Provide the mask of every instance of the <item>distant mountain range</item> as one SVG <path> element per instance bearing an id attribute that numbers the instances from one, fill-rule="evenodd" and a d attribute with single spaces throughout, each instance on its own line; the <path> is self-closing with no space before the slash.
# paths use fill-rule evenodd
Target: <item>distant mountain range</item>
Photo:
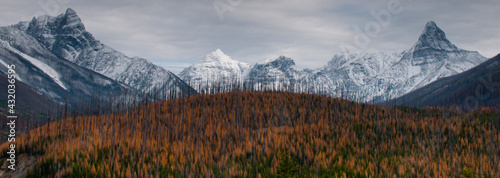
<path id="1" fill-rule="evenodd" d="M 55 17 L 45 15 L 35 18 L 28 22 L 21 22 L 12 26 L 35 38 L 39 43 L 54 54 L 73 63 L 101 74 L 119 82 L 123 83 L 141 92 L 150 92 L 154 90 L 161 90 L 167 92 L 174 90 L 181 93 L 188 93 L 193 92 L 192 88 L 168 70 L 153 64 L 148 60 L 138 57 L 129 57 L 118 51 L 117 51 L 95 39 L 91 33 L 87 32 L 83 24 L 75 11 L 69 8 L 65 13 Z"/>
<path id="2" fill-rule="evenodd" d="M 17 29 L 10 27 L 0 27 L 0 71 L 4 74 L 8 73 L 8 65 L 14 64 L 18 82 L 22 82 L 37 92 L 46 97 L 60 103 L 81 100 L 93 95 L 98 96 L 107 96 L 132 90 L 129 86 L 115 81 L 107 77 L 88 69 L 79 66 L 71 62 L 57 56 L 39 43 L 35 38 Z"/>
<path id="3" fill-rule="evenodd" d="M 428 22 L 416 43 L 407 50 L 390 54 L 379 52 L 348 52 L 337 54 L 323 67 L 315 69 L 307 69 L 296 66 L 293 59 L 283 56 L 273 59 L 267 59 L 253 65 L 235 60 L 218 49 L 208 54 L 199 61 L 183 70 L 179 76 L 140 57 L 129 57 L 101 43 L 88 32 L 74 10 L 68 8 L 65 13 L 55 17 L 45 15 L 7 27 L 0 27 L 0 72 L 6 73 L 7 65 L 14 64 L 18 66 L 16 70 L 19 80 L 38 93 L 59 103 L 98 95 L 102 96 L 119 95 L 123 93 L 148 93 L 160 91 L 184 96 L 198 92 L 204 92 L 205 88 L 224 87 L 237 85 L 252 90 L 285 89 L 292 91 L 315 93 L 367 102 L 382 102 L 402 96 L 443 78 L 461 73 L 483 63 L 487 59 L 475 51 L 469 51 L 458 48 L 447 39 L 445 33 L 432 21 Z"/>
<path id="4" fill-rule="evenodd" d="M 276 59 L 272 60 L 265 60 L 253 65 L 245 77 L 245 81 L 249 87 L 255 90 L 268 89 L 272 89 L 276 90 L 282 88 L 288 88 L 294 91 L 304 91 L 304 88 L 300 88 L 300 86 L 305 86 L 300 82 L 303 82 L 304 78 L 311 74 L 312 70 L 306 69 L 301 68 L 296 66 L 295 62 L 290 58 L 283 56 L 281 56 Z"/>
<path id="5" fill-rule="evenodd" d="M 458 48 L 447 39 L 445 33 L 431 20 L 426 24 L 422 33 L 416 43 L 409 49 L 399 53 L 388 54 L 381 52 L 349 53 L 336 54 L 325 66 L 314 70 L 297 67 L 292 59 L 282 56 L 273 60 L 265 60 L 249 67 L 248 64 L 237 61 L 226 55 L 219 49 L 208 55 L 202 60 L 185 69 L 179 74 L 180 78 L 191 84 L 195 88 L 200 85 L 198 81 L 218 81 L 229 76 L 236 77 L 248 87 L 256 89 L 271 89 L 286 88 L 293 91 L 319 93 L 340 97 L 347 94 L 353 99 L 378 102 L 398 97 L 416 89 L 420 88 L 438 79 L 460 73 L 483 62 L 487 59 L 475 51 L 469 51 Z M 206 62 L 209 55 L 211 62 Z"/>
<path id="6" fill-rule="evenodd" d="M 402 105 L 419 107 L 432 106 L 455 106 L 464 111 L 468 111 L 476 109 L 481 106 L 499 107 L 500 99 L 500 54 L 495 57 L 490 59 L 483 63 L 471 69 L 459 74 L 448 77 L 442 78 L 431 83 L 424 87 L 420 88 L 388 102 L 384 103 L 386 105 Z"/>
<path id="7" fill-rule="evenodd" d="M 391 66 L 387 71 L 378 76 L 376 81 L 372 81 L 373 83 L 378 82 L 377 88 L 382 88 L 382 93 L 388 95 L 388 97 L 380 97 L 379 101 L 386 99 L 396 98 L 416 89 L 420 88 L 438 79 L 463 72 L 484 62 L 486 58 L 475 51 L 469 51 L 458 48 L 454 45 L 446 38 L 445 33 L 432 21 L 427 23 L 423 32 L 414 46 L 408 50 L 404 51 L 400 60 Z"/>
<path id="8" fill-rule="evenodd" d="M 114 96 L 129 93 L 147 93 L 156 92 L 175 93 L 181 95 L 196 93 L 193 89 L 171 72 L 153 64 L 145 59 L 137 57 L 131 58 L 99 42 L 88 32 L 74 10 L 68 8 L 65 13 L 55 17 L 45 15 L 34 18 L 30 21 L 23 22 L 7 27 L 0 27 L 0 72 L 6 74 L 8 65 L 15 64 L 19 81 L 24 83 L 38 93 L 58 103 L 80 100 L 92 96 Z"/>

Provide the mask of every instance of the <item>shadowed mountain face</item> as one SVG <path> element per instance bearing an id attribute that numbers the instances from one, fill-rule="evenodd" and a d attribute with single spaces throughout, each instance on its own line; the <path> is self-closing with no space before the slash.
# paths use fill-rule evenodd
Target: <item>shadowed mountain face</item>
<path id="1" fill-rule="evenodd" d="M 126 85 L 117 82 L 107 77 L 63 59 L 60 58 L 43 46 L 34 38 L 22 31 L 11 27 L 0 27 L 0 71 L 6 75 L 8 72 L 8 65 L 14 64 L 16 67 L 15 71 L 17 75 L 16 77 L 18 81 L 22 82 L 37 92 L 46 97 L 60 103 L 67 102 L 77 102 L 81 100 L 87 99 L 91 96 L 110 96 L 134 90 Z"/>
<path id="2" fill-rule="evenodd" d="M 101 43 L 93 37 L 91 33 L 87 32 L 83 24 L 75 11 L 71 9 L 67 9 L 65 13 L 56 17 L 46 16 L 42 16 L 35 18 L 29 22 L 21 22 L 12 26 L 32 36 L 46 48 L 53 52 L 54 54 L 78 65 L 104 75 L 112 79 L 126 84 L 142 92 L 150 92 L 153 90 L 161 90 L 166 92 L 175 91 L 181 93 L 191 93 L 195 91 L 192 88 L 174 74 L 163 68 L 155 65 L 145 59 L 137 57 L 129 57 Z"/>
<path id="3" fill-rule="evenodd" d="M 15 90 L 18 95 L 15 95 L 16 109 L 29 110 L 39 112 L 44 112 L 51 108 L 55 106 L 55 103 L 46 98 L 22 83 L 18 81 L 15 84 Z M 5 103 L 1 103 L 2 106 L 7 104 L 8 93 L 7 90 L 9 84 L 7 76 L 3 74 L 0 74 L 0 101 Z"/>
<path id="4" fill-rule="evenodd" d="M 145 59 L 137 57 L 129 57 L 99 42 L 87 31 L 75 11 L 68 9 L 65 13 L 56 17 L 42 16 L 35 18 L 28 22 L 21 22 L 12 26 L 34 38 L 44 48 L 54 55 L 85 68 L 89 69 L 133 88 L 141 92 L 150 92 L 158 89 L 165 93 L 188 94 L 197 92 L 192 88 L 198 89 L 208 87 L 213 83 L 223 86 L 236 81 L 254 89 L 279 89 L 286 88 L 294 91 L 319 93 L 339 97 L 345 93 L 351 95 L 349 99 L 380 102 L 398 97 L 422 87 L 438 79 L 463 72 L 487 60 L 477 52 L 464 50 L 457 47 L 448 40 L 444 32 L 432 21 L 428 22 L 417 41 L 411 48 L 400 53 L 388 54 L 380 52 L 350 53 L 344 53 L 336 55 L 323 67 L 315 70 L 304 69 L 297 67 L 292 59 L 284 57 L 280 57 L 274 60 L 267 60 L 258 63 L 253 66 L 233 59 L 225 54 L 219 49 L 209 54 L 203 59 L 182 71 L 179 78 L 171 72 L 153 64 Z M 60 81 L 55 80 L 56 84 L 64 88 Z"/>
<path id="5" fill-rule="evenodd" d="M 458 48 L 447 39 L 445 33 L 437 26 L 435 22 L 429 21 L 425 26 L 420 36 L 415 44 L 409 49 L 401 53 L 387 54 L 380 52 L 350 53 L 346 52 L 335 56 L 328 64 L 318 70 L 309 81 L 314 83 L 311 87 L 310 91 L 314 91 L 318 87 L 324 87 L 333 95 L 339 96 L 339 94 L 332 91 L 339 91 L 348 90 L 349 93 L 354 93 L 355 97 L 364 101 L 373 101 L 378 102 L 398 97 L 428 84 L 438 79 L 465 71 L 485 61 L 487 59 L 475 51 L 469 51 Z"/>
<path id="6" fill-rule="evenodd" d="M 444 59 L 449 58 L 448 53 L 455 53 L 459 52 L 459 49 L 449 41 L 446 37 L 445 33 L 437 26 L 435 22 L 431 21 L 426 24 L 426 25 L 422 33 L 417 42 L 410 53 L 412 56 L 412 65 L 419 65 L 438 62 Z"/>
<path id="7" fill-rule="evenodd" d="M 498 107 L 500 103 L 500 55 L 495 56 L 497 57 L 492 58 L 481 64 L 465 72 L 438 80 L 426 86 L 411 92 L 403 96 L 383 104 L 390 105 L 425 106 L 457 106 L 465 111 L 476 109 L 480 106 Z"/>
<path id="8" fill-rule="evenodd" d="M 253 89 L 257 89 L 261 88 L 266 89 L 273 89 L 286 88 L 290 90 L 302 92 L 299 86 L 301 85 L 305 85 L 305 83 L 300 83 L 311 74 L 313 70 L 305 69 L 296 66 L 294 60 L 285 56 L 281 56 L 273 60 L 265 60 L 258 63 L 253 66 L 249 72 L 245 80 Z"/>

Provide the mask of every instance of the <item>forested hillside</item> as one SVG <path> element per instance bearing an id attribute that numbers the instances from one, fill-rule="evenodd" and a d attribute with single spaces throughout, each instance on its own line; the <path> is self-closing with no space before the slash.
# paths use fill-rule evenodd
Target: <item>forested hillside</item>
<path id="1" fill-rule="evenodd" d="M 50 123 L 32 130 L 18 139 L 17 148 L 18 155 L 37 158 L 35 163 L 25 175 L 64 176 L 129 177 L 133 176 L 142 177 L 192 176 L 199 177 L 228 177 L 242 176 L 247 177 L 292 176 L 306 177 L 357 176 L 361 177 L 414 176 L 419 177 L 498 176 L 500 169 L 500 124 L 499 113 L 486 108 L 473 113 L 458 113 L 452 109 L 432 108 L 382 107 L 316 95 L 285 92 L 250 92 L 236 91 L 227 93 L 207 95 L 197 95 L 155 103 L 144 104 L 136 108 L 102 115 L 75 116 L 68 111 L 64 113 L 66 119 Z M 3 144 L 1 160 L 5 161 L 8 144 Z"/>

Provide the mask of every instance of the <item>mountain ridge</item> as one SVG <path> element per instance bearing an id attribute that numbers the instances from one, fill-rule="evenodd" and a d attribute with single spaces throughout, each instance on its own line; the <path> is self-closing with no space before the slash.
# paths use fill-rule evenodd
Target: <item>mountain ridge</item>
<path id="1" fill-rule="evenodd" d="M 0 64 L 0 71 L 6 75 L 8 69 L 7 65 L 14 64 L 16 67 L 17 80 L 22 82 L 42 95 L 59 103 L 63 103 L 69 101 L 74 102 L 85 99 L 91 96 L 110 96 L 114 94 L 131 92 L 135 90 L 124 84 L 115 81 L 103 75 L 77 65 L 55 55 L 41 44 L 34 38 L 24 32 L 12 27 L 0 27 Z"/>
<path id="2" fill-rule="evenodd" d="M 498 107 L 498 103 L 500 103 L 500 95 L 498 91 L 500 91 L 500 73 L 497 68 L 500 68 L 500 54 L 481 64 L 462 73 L 442 78 L 433 82 L 426 86 L 413 91 L 395 99 L 380 104 L 386 105 L 403 105 L 416 107 L 435 106 L 443 106 L 447 107 L 452 106 L 457 107 L 464 111 L 469 111 L 474 110 L 481 106 Z"/>
<path id="3" fill-rule="evenodd" d="M 227 75 L 239 76 L 244 75 L 246 86 L 250 86 L 254 89 L 276 89 L 283 86 L 297 92 L 313 92 L 325 94 L 332 96 L 341 97 L 346 94 L 352 99 L 368 102 L 379 102 L 397 97 L 426 85 L 438 79 L 465 71 L 483 62 L 487 59 L 477 52 L 460 49 L 448 40 L 444 31 L 433 21 L 428 21 L 416 42 L 407 50 L 390 54 L 377 51 L 371 51 L 360 53 L 342 53 L 336 54 L 322 67 L 315 69 L 305 69 L 295 66 L 293 59 L 283 60 L 287 57 L 281 56 L 275 59 L 267 59 L 250 66 L 247 73 L 233 73 L 226 71 Z M 195 75 L 198 80 L 209 81 L 209 75 L 181 72 L 182 78 L 190 80 L 190 75 Z M 210 68 L 217 68 L 217 66 L 205 66 L 203 70 L 213 73 L 217 71 L 210 71 Z M 194 64 L 184 70 L 191 70 L 197 64 Z M 275 62 L 273 66 L 269 64 Z"/>
<path id="4" fill-rule="evenodd" d="M 405 50 L 402 54 L 401 60 L 395 63 L 388 72 L 381 77 L 383 79 L 390 79 L 397 82 L 388 82 L 385 90 L 389 95 L 391 97 L 382 97 L 383 99 L 377 101 L 382 101 L 386 99 L 392 99 L 414 90 L 422 87 L 440 78 L 460 73 L 480 64 L 487 59 L 476 51 L 469 51 L 461 49 L 452 44 L 446 37 L 445 33 L 433 21 L 429 21 L 426 25 L 418 40 L 409 50 Z M 394 86 L 401 89 L 389 91 L 390 88 Z"/>
<path id="5" fill-rule="evenodd" d="M 88 32 L 75 11 L 69 8 L 66 12 L 55 17 L 45 15 L 33 19 L 29 22 L 22 22 L 11 26 L 29 34 L 55 54 L 78 65 L 97 72 L 117 81 L 129 85 L 141 92 L 150 92 L 159 88 L 164 91 L 174 90 L 178 92 L 191 94 L 206 88 L 211 88 L 214 84 L 220 86 L 231 85 L 235 82 L 239 85 L 244 85 L 249 89 L 280 89 L 287 88 L 297 92 L 315 92 L 340 97 L 347 93 L 353 100 L 378 102 L 395 98 L 422 87 L 438 79 L 463 72 L 487 60 L 476 51 L 468 51 L 459 48 L 448 40 L 444 31 L 433 21 L 427 22 L 417 41 L 409 49 L 399 53 L 389 54 L 382 52 L 346 53 L 335 54 L 323 67 L 315 69 L 304 69 L 296 66 L 293 59 L 282 56 L 275 59 L 262 61 L 252 65 L 235 60 L 218 49 L 208 54 L 203 58 L 185 69 L 177 76 L 171 72 L 155 65 L 146 59 L 138 57 L 129 57 L 98 41 Z"/>
<path id="6" fill-rule="evenodd" d="M 167 92 L 173 91 L 178 92 L 184 95 L 189 94 L 195 91 L 171 72 L 150 62 L 149 60 L 138 57 L 129 57 L 122 53 L 96 40 L 90 32 L 86 31 L 85 27 L 80 18 L 72 8 L 67 8 L 66 12 L 55 17 L 45 15 L 34 18 L 29 22 L 21 22 L 11 26 L 21 30 L 32 36 L 47 48 L 55 54 L 71 62 L 104 75 L 113 79 L 131 86 L 139 91 L 148 93 L 160 90 Z"/>
<path id="7" fill-rule="evenodd" d="M 212 84 L 216 81 L 225 85 L 237 81 L 242 83 L 243 79 L 251 65 L 235 60 L 230 57 L 223 52 L 219 48 L 208 54 L 203 58 L 192 65 L 186 68 L 179 73 L 179 77 L 183 80 L 188 83 L 194 88 L 199 91 L 208 88 L 212 87 Z"/>

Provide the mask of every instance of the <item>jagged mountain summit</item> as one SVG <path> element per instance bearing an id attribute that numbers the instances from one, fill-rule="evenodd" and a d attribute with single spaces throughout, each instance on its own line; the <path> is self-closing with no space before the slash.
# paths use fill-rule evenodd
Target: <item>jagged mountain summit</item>
<path id="1" fill-rule="evenodd" d="M 75 11 L 69 8 L 66 12 L 56 17 L 46 15 L 34 18 L 29 22 L 21 22 L 12 26 L 32 36 L 36 39 L 45 47 L 58 56 L 76 64 L 104 75 L 118 81 L 133 87 L 139 91 L 145 92 L 149 92 L 153 90 L 161 90 L 167 92 L 173 89 L 182 93 L 192 93 L 194 90 L 174 74 L 163 68 L 155 65 L 145 59 L 137 57 L 129 57 L 118 51 L 117 51 L 95 39 L 91 33 L 87 32 L 83 24 Z"/>
<path id="2" fill-rule="evenodd" d="M 494 91 L 499 91 L 500 87 L 500 54 L 477 66 L 462 73 L 439 79 L 421 88 L 415 90 L 383 104 L 388 105 L 401 105 L 418 107 L 433 106 L 441 106 L 448 107 L 453 106 L 463 111 L 469 111 L 478 109 L 481 106 L 486 106 L 495 108 L 499 108 L 500 98 L 500 93 Z"/>
<path id="3" fill-rule="evenodd" d="M 222 68 L 226 68 L 224 64 L 201 61 L 185 69 L 181 74 L 182 78 L 189 82 L 194 83 L 193 87 L 199 85 L 199 81 L 205 82 L 220 78 L 219 73 L 224 76 L 243 76 L 246 86 L 255 89 L 285 89 L 300 92 L 306 92 L 326 94 L 332 96 L 358 100 L 367 102 L 369 101 L 378 102 L 398 97 L 416 89 L 420 88 L 440 78 L 463 72 L 484 62 L 486 58 L 475 51 L 469 51 L 458 48 L 448 40 L 443 30 L 438 27 L 435 22 L 431 21 L 426 24 L 418 40 L 410 49 L 390 54 L 378 51 L 370 51 L 359 53 L 348 52 L 337 54 L 324 66 L 315 70 L 298 68 L 292 59 L 283 56 L 273 60 L 269 59 L 251 66 L 246 73 L 234 66 L 232 70 L 218 70 Z"/>
<path id="4" fill-rule="evenodd" d="M 118 94 L 123 94 L 136 91 L 127 85 L 117 82 L 107 77 L 88 69 L 79 66 L 55 55 L 31 36 L 15 28 L 9 27 L 0 27 L 0 72 L 7 76 L 10 65 L 15 65 L 15 70 L 17 82 L 22 82 L 37 92 L 46 97 L 59 103 L 63 103 L 67 102 L 70 104 L 90 98 L 92 96 L 112 96 Z"/>
<path id="5" fill-rule="evenodd" d="M 427 52 L 431 52 L 422 54 L 434 54 L 433 58 L 437 59 L 443 57 L 439 51 L 458 51 L 458 48 L 448 40 L 444 32 L 438 27 L 434 21 L 429 21 L 425 26 L 423 31 L 413 48 L 415 53 Z M 419 55 L 413 57 L 424 61 L 425 58 L 429 59 L 431 55 Z"/>
<path id="6" fill-rule="evenodd" d="M 400 60 L 392 66 L 386 72 L 381 75 L 376 77 L 379 82 L 378 87 L 387 95 L 378 97 L 378 101 L 395 98 L 403 95 L 409 92 L 422 87 L 438 79 L 463 72 L 476 66 L 487 60 L 487 58 L 481 55 L 476 51 L 469 51 L 458 48 L 447 39 L 445 33 L 437 26 L 435 22 L 429 21 L 426 25 L 418 40 L 412 48 L 403 52 Z"/>
<path id="7" fill-rule="evenodd" d="M 416 43 L 409 49 L 399 53 L 388 54 L 381 52 L 348 53 L 343 53 L 335 55 L 330 62 L 311 76 L 309 80 L 312 85 L 309 85 L 311 91 L 326 91 L 329 95 L 346 97 L 366 102 L 370 101 L 379 102 L 401 96 L 409 92 L 422 87 L 440 78 L 463 72 L 484 62 L 486 58 L 475 51 L 469 51 L 458 48 L 447 39 L 445 33 L 437 26 L 435 22 L 431 21 L 426 24 L 424 29 Z M 317 89 L 321 87 L 324 89 Z"/>
<path id="8" fill-rule="evenodd" d="M 283 56 L 281 56 L 276 59 L 267 59 L 256 64 L 251 68 L 247 75 L 245 79 L 247 86 L 255 90 L 264 90 L 262 89 L 271 90 L 269 89 L 276 90 L 285 89 L 299 92 L 305 89 L 302 86 L 306 85 L 303 80 L 313 71 L 309 69 L 304 69 L 297 67 L 293 59 Z"/>
<path id="9" fill-rule="evenodd" d="M 268 59 L 260 62 L 252 66 L 246 63 L 235 60 L 225 54 L 219 49 L 218 49 L 208 54 L 201 60 L 183 70 L 179 75 L 187 83 L 200 92 L 212 92 L 210 91 L 202 91 L 207 88 L 220 87 L 231 88 L 236 86 L 247 89 L 260 90 L 269 90 L 274 89 L 276 90 L 285 88 L 297 91 L 306 89 L 299 87 L 303 85 L 303 80 L 313 71 L 308 69 L 304 69 L 297 67 L 292 59 L 282 56 L 276 59 Z"/>
<path id="10" fill-rule="evenodd" d="M 213 85 L 217 82 L 218 84 L 223 85 L 230 84 L 234 82 L 243 82 L 250 65 L 246 63 L 240 62 L 231 58 L 219 49 L 218 49 L 206 55 L 203 59 L 188 67 L 179 73 L 179 77 L 194 88 L 199 91 L 204 89 Z"/>
<path id="11" fill-rule="evenodd" d="M 308 79 L 309 83 L 309 91 L 312 91 L 316 93 L 321 92 L 337 97 L 346 97 L 349 92 L 349 97 L 356 98 L 370 98 L 370 95 L 377 95 L 379 91 L 367 90 L 372 84 L 373 86 L 372 80 L 386 71 L 396 62 L 399 60 L 398 55 L 394 54 L 390 55 L 383 52 L 375 51 L 368 51 L 363 53 L 356 53 L 352 52 L 336 54 L 327 64 L 316 71 Z"/>

